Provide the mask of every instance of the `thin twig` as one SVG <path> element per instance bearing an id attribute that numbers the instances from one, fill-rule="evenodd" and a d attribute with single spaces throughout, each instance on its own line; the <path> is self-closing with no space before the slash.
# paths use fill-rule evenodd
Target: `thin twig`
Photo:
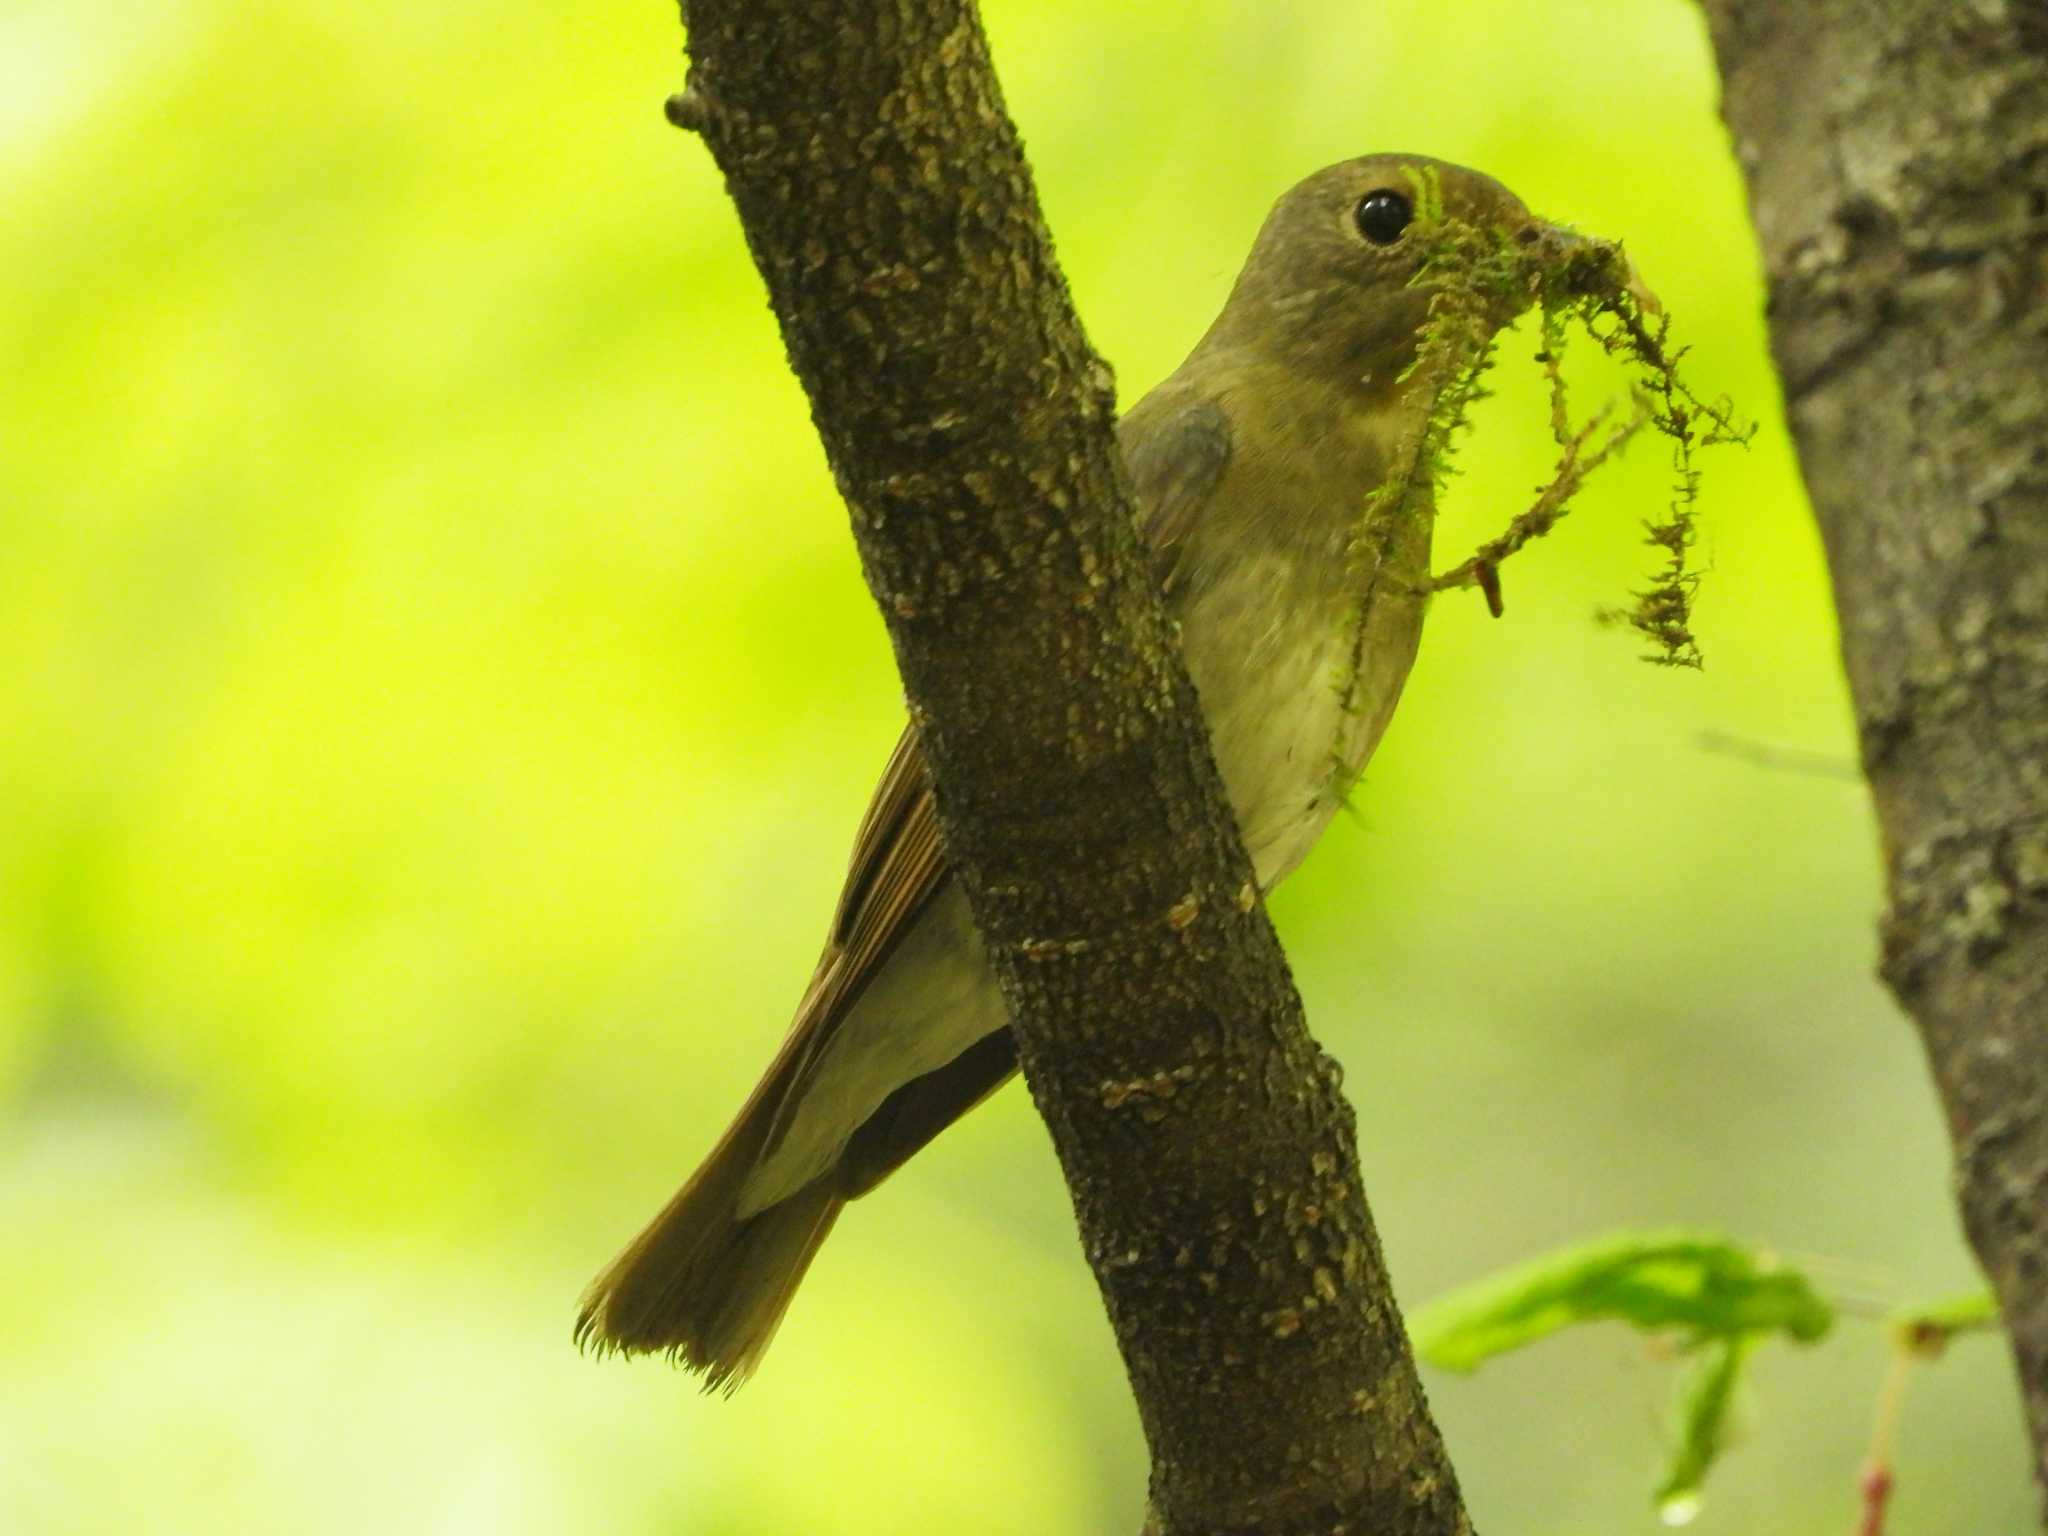
<path id="1" fill-rule="evenodd" d="M 1549 533 L 1569 510 L 1569 502 L 1589 475 L 1651 420 L 1648 404 L 1638 397 L 1636 410 L 1628 421 L 1613 429 L 1590 453 L 1586 448 L 1614 413 L 1612 404 L 1602 409 L 1577 432 L 1566 435 L 1556 473 L 1527 510 L 1515 517 L 1501 535 L 1481 545 L 1469 559 L 1432 579 L 1432 591 L 1488 584 L 1490 578 L 1497 592 L 1497 566 L 1534 539 Z M 1561 410 L 1562 387 L 1553 393 L 1554 409 Z"/>
<path id="2" fill-rule="evenodd" d="M 1894 1346 L 1877 1401 L 1870 1450 L 1858 1478 L 1860 1513 L 1854 1536 L 1883 1536 L 1886 1513 L 1893 1486 L 1893 1450 L 1906 1387 L 1916 1357 L 1911 1349 Z"/>
<path id="3" fill-rule="evenodd" d="M 1765 769 L 1861 782 L 1862 770 L 1852 761 L 1835 755 L 1759 741 L 1716 730 L 1702 730 L 1695 737 L 1695 744 L 1703 751 L 1733 758 Z"/>

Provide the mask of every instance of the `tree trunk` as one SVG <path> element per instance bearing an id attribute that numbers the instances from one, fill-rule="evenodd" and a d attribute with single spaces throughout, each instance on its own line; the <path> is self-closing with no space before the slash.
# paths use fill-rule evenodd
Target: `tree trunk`
<path id="1" fill-rule="evenodd" d="M 1769 282 L 1771 330 L 1791 428 L 1826 545 L 1862 750 L 1883 837 L 1890 897 L 1882 929 L 1882 975 L 1919 1027 L 1954 1140 L 1956 1193 L 1968 1236 L 1999 1297 L 2017 1363 L 2039 1475 L 2048 1490 L 2048 6 L 2029 0 L 1705 0 L 1725 86 L 1723 110 L 1748 179 Z"/>
<path id="2" fill-rule="evenodd" d="M 922 733 L 948 843 L 1014 1014 L 1023 1066 L 1070 1183 L 1083 1238 L 1129 1371 L 1152 1457 L 1151 1531 L 1451 1533 L 1470 1530 L 1437 1430 L 1429 1416 L 1363 1196 L 1351 1116 L 1334 1066 L 1313 1043 L 1216 774 L 1191 685 L 1134 532 L 1129 490 L 1112 437 L 1113 386 L 1075 319 L 971 0 L 685 0 L 692 71 L 671 118 L 702 133 L 725 175 L 834 471 Z"/>

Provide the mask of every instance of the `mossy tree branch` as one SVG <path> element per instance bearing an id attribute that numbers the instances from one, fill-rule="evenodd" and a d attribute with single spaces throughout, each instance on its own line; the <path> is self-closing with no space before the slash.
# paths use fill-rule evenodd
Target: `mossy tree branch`
<path id="1" fill-rule="evenodd" d="M 703 136 L 723 170 L 844 498 L 924 742 L 950 847 L 1013 1011 L 1025 1072 L 1070 1182 L 1082 1235 L 1129 1371 L 1153 1459 L 1149 1528 L 1162 1533 L 1370 1531 L 1385 1536 L 1470 1530 L 1437 1430 L 1429 1417 L 1363 1196 L 1352 1122 L 1334 1066 L 1314 1044 L 1228 809 L 1185 669 L 1133 530 L 1130 494 L 1114 444 L 1112 381 L 1075 319 L 971 0 L 685 0 L 691 74 L 670 115 Z"/>
<path id="2" fill-rule="evenodd" d="M 1705 0 L 1725 87 L 1723 109 L 1746 173 L 1769 281 L 1772 342 L 1802 469 L 1827 550 L 1862 749 L 1885 849 L 1890 906 L 1883 925 L 1883 976 L 1918 1026 L 1947 1115 L 1962 1222 L 2000 1300 L 2030 1421 L 2037 1474 L 2048 1491 L 2048 383 L 2048 19 L 2037 0 Z"/>

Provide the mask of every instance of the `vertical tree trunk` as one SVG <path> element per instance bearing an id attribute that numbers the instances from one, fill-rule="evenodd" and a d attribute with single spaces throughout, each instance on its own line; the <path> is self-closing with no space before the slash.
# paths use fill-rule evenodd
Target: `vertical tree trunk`
<path id="1" fill-rule="evenodd" d="M 1024 1069 L 1069 1179 L 1084 1240 L 1130 1373 L 1153 1458 L 1151 1531 L 1450 1535 L 1470 1528 L 1412 1361 L 1362 1192 L 1350 1112 L 1311 1038 L 1223 794 L 1185 668 L 1138 542 L 1113 436 L 1110 379 L 1075 320 L 971 0 L 686 0 L 691 85 L 670 115 L 702 133 L 724 173 L 845 500 L 918 719 L 952 856 L 1012 1006 Z"/>
<path id="2" fill-rule="evenodd" d="M 1918 1025 L 1947 1115 L 1963 1224 L 2003 1306 L 2030 1422 L 2037 1472 L 2048 1489 L 2048 7 L 2039 0 L 1705 0 L 1725 87 L 1723 109 L 1748 180 L 1768 277 L 1773 347 L 1808 490 L 1825 540 L 1862 747 L 1883 837 L 1890 895 L 1882 936 L 1882 975 Z"/>

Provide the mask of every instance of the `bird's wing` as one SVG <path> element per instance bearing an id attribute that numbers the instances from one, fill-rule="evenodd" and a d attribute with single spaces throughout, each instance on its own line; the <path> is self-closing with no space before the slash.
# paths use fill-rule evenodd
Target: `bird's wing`
<path id="1" fill-rule="evenodd" d="M 949 874 L 934 803 L 915 725 L 905 725 L 861 823 L 828 940 L 777 1063 L 787 1068 L 782 1091 L 763 1145 L 773 1148 L 802 1098 L 803 1089 L 824 1047 L 853 1004 Z"/>
<path id="2" fill-rule="evenodd" d="M 848 951 L 858 947 L 865 936 L 896 932 L 934 890 L 944 866 L 938 850 L 936 813 L 915 725 L 905 725 L 857 832 L 848 874 L 831 927 L 832 944 Z"/>
<path id="3" fill-rule="evenodd" d="M 1152 392 L 1119 421 L 1119 438 L 1138 503 L 1140 533 L 1154 553 L 1156 572 L 1169 592 L 1189 534 L 1219 485 L 1232 453 L 1229 417 L 1214 399 L 1183 393 L 1171 382 Z"/>
<path id="4" fill-rule="evenodd" d="M 765 1145 L 775 1145 L 826 1042 L 950 873 L 915 725 L 901 735 L 857 833 L 850 867 L 826 947 L 785 1046 L 792 1071 Z M 1177 397 L 1171 387 L 1154 392 L 1120 422 L 1119 437 L 1140 507 L 1140 533 L 1153 548 L 1161 580 L 1169 580 L 1186 535 L 1219 482 L 1230 457 L 1228 418 L 1210 399 Z M 843 1176 L 864 1191 L 1013 1072 L 1016 1056 L 1004 1030 L 1002 1043 L 972 1049 L 946 1068 L 905 1084 L 862 1130 Z"/>

